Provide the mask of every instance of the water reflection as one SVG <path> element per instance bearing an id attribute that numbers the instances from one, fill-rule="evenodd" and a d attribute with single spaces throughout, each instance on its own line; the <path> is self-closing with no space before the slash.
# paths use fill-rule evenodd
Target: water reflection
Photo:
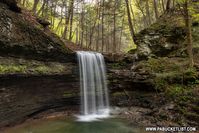
<path id="1" fill-rule="evenodd" d="M 15 127 L 6 131 L 5 133 L 142 133 L 142 131 L 138 128 L 128 125 L 126 121 L 119 119 L 108 119 L 99 121 L 89 122 L 80 122 L 72 120 L 65 120 L 61 119 L 57 120 L 58 119 L 54 120 L 42 120 L 26 123 L 17 127 Z"/>

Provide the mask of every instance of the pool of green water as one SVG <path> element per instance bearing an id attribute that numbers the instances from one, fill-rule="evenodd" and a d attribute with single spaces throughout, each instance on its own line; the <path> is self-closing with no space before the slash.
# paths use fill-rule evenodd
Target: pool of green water
<path id="1" fill-rule="evenodd" d="M 33 121 L 24 123 L 24 124 L 8 129 L 5 133 L 142 133 L 142 130 L 139 128 L 134 127 L 127 122 L 126 120 L 113 118 L 109 119 L 99 120 L 101 121 L 84 122 L 80 122 L 76 121 L 73 119 L 60 119 L 55 118 L 57 119 L 39 120 Z"/>

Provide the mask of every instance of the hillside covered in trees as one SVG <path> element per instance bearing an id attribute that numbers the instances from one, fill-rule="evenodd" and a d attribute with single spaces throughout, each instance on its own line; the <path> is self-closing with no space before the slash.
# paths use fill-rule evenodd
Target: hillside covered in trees
<path id="1" fill-rule="evenodd" d="M 199 1 L 195 0 L 0 0 L 0 132 L 11 133 L 20 133 L 24 131 L 35 131 L 39 133 L 81 133 L 92 133 L 99 130 L 99 133 L 107 133 L 110 131 L 122 132 L 127 133 L 131 132 L 140 133 L 145 132 L 145 127 L 150 126 L 154 127 L 158 126 L 167 127 L 185 127 L 189 126 L 198 129 L 199 123 L 199 21 Z M 91 85 L 100 87 L 106 84 L 105 82 L 100 85 L 94 85 L 91 81 L 99 83 L 100 79 L 106 80 L 108 87 L 108 91 L 111 110 L 110 115 L 116 117 L 116 119 L 104 120 L 97 122 L 85 122 L 82 126 L 80 122 L 74 122 L 74 119 L 80 111 L 79 107 L 82 103 L 81 80 Z M 90 55 L 96 55 L 87 59 L 86 56 L 79 58 L 76 54 L 77 51 L 96 51 L 88 53 Z M 105 60 L 107 71 L 105 78 L 100 78 L 99 74 L 106 72 L 101 67 L 103 63 L 101 57 Z M 90 78 L 82 79 L 81 74 L 82 68 L 88 69 L 86 75 L 93 74 Z M 98 58 L 87 66 L 86 63 L 95 57 Z M 93 71 L 91 65 L 95 65 L 94 69 L 100 69 L 100 72 Z M 126 128 L 118 128 L 118 124 Z M 95 99 L 100 99 L 97 95 Z M 80 67 L 81 62 L 84 66 Z M 79 59 L 85 59 L 83 62 Z"/>
<path id="2" fill-rule="evenodd" d="M 189 7 L 185 7 L 183 7 L 187 5 L 182 2 L 184 1 L 162 0 L 148 0 L 142 1 L 136 0 L 126 1 L 106 1 L 102 0 L 100 1 L 90 0 L 86 1 L 64 0 L 22 0 L 18 3 L 31 12 L 35 17 L 44 19 L 49 22 L 51 30 L 58 35 L 64 39 L 71 41 L 83 47 L 89 48 L 97 51 L 108 52 L 123 52 L 136 47 L 136 46 L 132 43 L 136 41 L 135 34 L 144 29 L 148 27 L 159 19 L 161 15 L 169 11 L 174 8 L 178 8 L 183 11 L 187 8 L 187 9 L 192 8 L 190 13 L 193 15 L 194 19 L 198 19 L 197 13 L 194 13 L 195 8 L 191 7 L 191 3 L 187 3 Z M 197 5 L 197 2 L 193 1 L 192 5 Z M 184 12 L 182 15 L 186 15 Z"/>

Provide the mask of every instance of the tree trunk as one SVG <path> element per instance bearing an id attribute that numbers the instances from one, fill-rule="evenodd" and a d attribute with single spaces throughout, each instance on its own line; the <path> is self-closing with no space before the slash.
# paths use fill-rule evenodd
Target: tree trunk
<path id="1" fill-rule="evenodd" d="M 175 0 L 173 0 L 173 7 L 175 7 Z"/>
<path id="2" fill-rule="evenodd" d="M 55 26 L 55 21 L 56 17 L 55 17 L 57 6 L 57 1 L 55 1 L 55 4 L 53 1 L 52 5 L 53 11 L 52 9 L 53 17 L 51 17 L 52 19 L 52 27 L 54 30 Z"/>
<path id="3" fill-rule="evenodd" d="M 70 27 L 69 40 L 70 42 L 72 39 L 72 33 L 73 19 L 73 10 L 74 0 L 71 0 L 70 11 L 70 16 L 69 14 L 70 18 Z"/>
<path id="4" fill-rule="evenodd" d="M 48 8 L 49 4 L 48 6 L 49 2 L 48 0 L 45 0 L 45 5 L 42 11 L 42 17 L 44 17 L 44 19 L 47 19 L 48 15 Z"/>
<path id="5" fill-rule="evenodd" d="M 23 0 L 22 4 L 25 8 L 26 1 L 27 0 Z"/>
<path id="6" fill-rule="evenodd" d="M 164 13 L 165 11 L 165 5 L 164 0 L 161 0 L 162 5 L 162 9 Z"/>
<path id="7" fill-rule="evenodd" d="M 130 7 L 131 13 L 133 17 L 133 22 L 135 34 L 137 32 L 136 25 L 137 25 L 134 12 L 131 4 L 130 3 Z M 125 16 L 125 13 L 124 14 Z"/>
<path id="8" fill-rule="evenodd" d="M 78 44 L 78 38 L 79 40 L 78 35 L 79 35 L 78 32 L 78 27 L 76 27 L 75 32 L 76 36 L 76 40 L 75 41 L 77 46 Z"/>
<path id="9" fill-rule="evenodd" d="M 102 16 L 100 17 L 102 17 L 101 21 L 102 29 L 102 41 L 101 52 L 105 51 L 104 50 L 104 4 L 105 0 L 102 0 Z"/>
<path id="10" fill-rule="evenodd" d="M 122 38 L 124 25 L 124 21 L 125 17 L 123 17 L 122 21 L 122 25 L 121 30 L 119 44 L 118 49 L 119 53 L 121 50 L 122 42 Z M 125 16 L 125 15 L 124 14 L 124 16 Z"/>
<path id="11" fill-rule="evenodd" d="M 42 6 L 36 14 L 38 17 L 42 11 L 42 16 L 43 14 L 43 12 L 46 4 L 46 0 L 43 0 L 43 2 Z"/>
<path id="12" fill-rule="evenodd" d="M 93 27 L 90 28 L 90 35 L 89 44 L 89 48 L 91 48 L 93 36 L 94 34 L 94 29 L 95 29 L 98 17 L 98 12 L 97 10 L 96 20 L 95 18 Z M 91 19 L 91 21 L 92 21 L 92 20 Z"/>
<path id="13" fill-rule="evenodd" d="M 116 2 L 115 0 L 114 9 L 113 22 L 114 23 L 113 26 L 114 30 L 113 31 L 113 53 L 116 53 L 117 51 L 116 37 Z"/>
<path id="14" fill-rule="evenodd" d="M 192 41 L 192 37 L 191 22 L 191 17 L 189 11 L 189 4 L 188 0 L 186 0 L 184 5 L 185 9 L 184 7 L 185 11 L 185 21 L 187 32 L 186 31 L 187 39 L 187 52 L 189 56 L 190 66 L 191 67 L 193 67 L 194 63 L 193 58 L 193 54 L 192 50 L 193 48 L 192 44 L 193 46 Z"/>
<path id="15" fill-rule="evenodd" d="M 57 26 L 55 30 L 55 32 L 57 32 L 61 25 L 63 20 L 63 8 L 61 8 L 61 17 L 60 21 Z"/>
<path id="16" fill-rule="evenodd" d="M 100 29 L 100 19 L 101 15 L 100 17 L 101 7 L 99 2 L 98 5 L 98 21 L 97 32 L 96 45 L 96 51 L 99 51 L 99 43 Z"/>
<path id="17" fill-rule="evenodd" d="M 38 6 L 39 0 L 34 0 L 34 2 L 32 10 L 34 14 L 36 14 L 37 4 Z"/>
<path id="18" fill-rule="evenodd" d="M 151 19 L 149 5 L 149 0 L 146 0 L 146 12 L 148 20 L 148 25 L 151 25 Z"/>
<path id="19" fill-rule="evenodd" d="M 80 45 L 82 49 L 83 47 L 83 45 L 84 41 L 83 43 L 84 38 L 83 40 L 84 34 L 84 0 L 83 0 L 82 5 L 81 19 L 81 42 Z"/>
<path id="20" fill-rule="evenodd" d="M 154 1 L 154 7 L 156 20 L 157 20 L 159 16 L 158 7 L 158 3 L 157 2 L 159 1 L 155 0 Z"/>
<path id="21" fill-rule="evenodd" d="M 73 0 L 70 0 L 69 6 L 68 9 L 68 15 L 66 11 L 65 16 L 65 27 L 64 32 L 62 37 L 65 39 L 67 39 L 68 27 L 71 16 L 72 11 L 73 9 L 72 10 L 73 6 Z M 66 6 L 67 8 L 67 5 Z M 72 33 L 71 32 L 71 34 L 72 34 Z"/>
<path id="22" fill-rule="evenodd" d="M 146 28 L 148 26 L 147 21 L 147 19 L 143 8 L 140 4 L 140 1 L 138 0 L 136 0 L 137 6 L 141 13 L 142 13 L 143 17 L 142 23 L 143 21 L 144 23 L 144 28 Z M 128 0 L 124 0 L 127 1 L 128 2 Z M 128 5 L 129 5 L 130 4 L 128 4 Z M 128 8 L 128 7 L 127 6 L 127 8 Z M 127 12 L 128 12 L 128 11 L 127 10 Z M 128 14 L 127 13 L 127 15 L 128 15 Z"/>
<path id="23" fill-rule="evenodd" d="M 171 0 L 167 0 L 166 9 L 167 10 L 169 10 L 171 7 L 170 8 L 171 4 Z"/>
<path id="24" fill-rule="evenodd" d="M 135 34 L 133 25 L 131 19 L 132 21 L 131 16 L 129 6 L 128 0 L 125 0 L 126 4 L 127 12 L 128 19 L 129 27 L 131 35 L 133 41 L 135 42 L 134 38 L 135 40 Z"/>
<path id="25" fill-rule="evenodd" d="M 64 31 L 62 37 L 65 39 L 67 39 L 68 26 L 69 20 L 68 21 L 68 16 L 65 16 L 65 26 Z"/>

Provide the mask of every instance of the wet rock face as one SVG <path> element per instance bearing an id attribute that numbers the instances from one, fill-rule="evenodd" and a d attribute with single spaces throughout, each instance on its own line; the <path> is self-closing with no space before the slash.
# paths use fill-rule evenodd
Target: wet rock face
<path id="1" fill-rule="evenodd" d="M 14 74 L 0 75 L 0 127 L 8 125 L 15 124 L 24 120 L 38 113 L 51 109 L 55 109 L 55 111 L 61 107 L 69 108 L 71 106 L 79 107 L 80 101 L 80 88 L 79 81 L 78 68 L 77 64 L 68 64 L 66 67 L 68 70 L 65 74 L 57 73 L 43 75 L 37 73 L 37 75 L 31 74 Z M 115 106 L 129 106 L 128 100 L 128 96 L 124 93 L 124 89 L 129 92 L 133 92 L 132 98 L 132 105 L 138 105 L 148 107 L 148 103 L 154 103 L 146 96 L 142 96 L 147 93 L 143 93 L 144 90 L 148 91 L 151 86 L 150 82 L 147 82 L 148 77 L 142 75 L 139 76 L 133 73 L 129 70 L 120 70 L 113 69 L 112 71 L 108 66 L 108 83 L 109 91 L 110 95 L 111 105 Z M 141 91 L 138 93 L 133 93 L 139 90 Z"/>
<path id="2" fill-rule="evenodd" d="M 74 105 L 79 105 L 79 82 L 75 75 L 67 75 L 57 76 L 32 76 L 31 77 L 27 76 L 23 77 L 24 76 L 14 76 L 0 77 L 1 82 L 0 83 L 0 127 L 22 121 L 33 115 L 46 110 L 51 109 L 62 107 L 68 107 L 71 105 L 76 106 Z"/>
<path id="3" fill-rule="evenodd" d="M 0 0 L 0 56 L 1 60 L 0 67 L 0 127 L 22 121 L 31 116 L 45 110 L 53 108 L 61 107 L 73 104 L 75 105 L 79 104 L 77 99 L 79 99 L 79 83 L 76 72 L 75 74 L 76 66 L 72 63 L 76 61 L 76 57 L 74 53 L 65 47 L 65 45 L 56 35 L 49 33 L 44 32 L 42 28 L 37 24 L 30 22 L 24 14 L 16 13 L 17 9 L 15 0 Z M 66 73 L 63 72 L 58 65 L 57 69 L 55 64 L 59 62 L 70 63 L 65 66 L 64 71 L 66 70 Z M 50 66 L 49 61 L 56 62 L 51 64 L 52 68 L 59 71 L 53 72 L 49 71 L 46 67 L 39 64 L 46 64 L 46 66 Z M 38 65 L 37 70 L 33 71 L 32 67 L 37 66 L 36 62 L 40 62 Z M 28 68 L 27 71 L 23 68 Z M 11 11 L 10 9 L 14 10 L 15 12 Z"/>

